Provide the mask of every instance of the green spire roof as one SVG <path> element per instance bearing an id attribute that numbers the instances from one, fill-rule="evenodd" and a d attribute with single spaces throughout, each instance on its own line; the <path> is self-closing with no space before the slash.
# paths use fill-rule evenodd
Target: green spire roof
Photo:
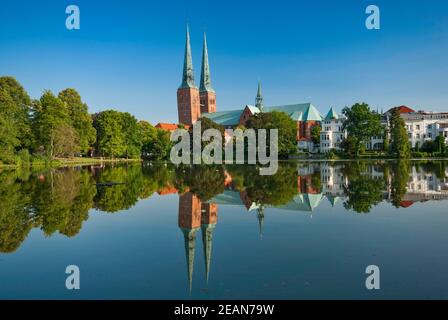
<path id="1" fill-rule="evenodd" d="M 261 112 L 263 108 L 263 99 L 261 91 L 261 84 L 259 80 L 258 85 L 257 95 L 255 101 L 255 105 Z"/>
<path id="2" fill-rule="evenodd" d="M 187 273 L 189 284 L 189 291 L 191 295 L 192 285 L 193 273 L 194 263 L 195 251 L 196 237 L 196 233 L 199 229 L 183 229 L 182 227 L 183 236 L 184 234 L 185 251 L 187 263 Z"/>
<path id="3" fill-rule="evenodd" d="M 182 84 L 181 84 L 180 88 L 195 88 L 193 67 L 191 50 L 190 41 L 189 28 L 187 24 L 186 35 L 186 40 L 185 51 L 184 64 L 183 71 Z"/>
<path id="4" fill-rule="evenodd" d="M 203 225 L 201 226 L 203 247 L 205 266 L 206 276 L 206 281 L 208 285 L 210 269 L 211 256 L 212 248 L 213 233 L 215 226 L 215 224 L 206 224 L 208 225 Z"/>
<path id="5" fill-rule="evenodd" d="M 208 58 L 208 51 L 207 47 L 206 34 L 204 33 L 203 55 L 202 58 L 201 78 L 200 83 L 200 91 L 203 92 L 214 92 L 214 91 L 211 85 L 211 80 L 209 63 Z"/>
<path id="6" fill-rule="evenodd" d="M 337 119 L 339 118 L 338 114 L 336 112 L 333 108 L 334 107 L 331 107 L 325 118 L 326 120 Z"/>

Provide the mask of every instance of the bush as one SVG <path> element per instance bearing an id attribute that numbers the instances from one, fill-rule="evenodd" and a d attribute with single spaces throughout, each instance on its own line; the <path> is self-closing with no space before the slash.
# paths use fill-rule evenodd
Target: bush
<path id="1" fill-rule="evenodd" d="M 426 152 L 413 152 L 412 155 L 413 158 L 424 158 L 431 157 L 431 154 L 430 154 Z"/>

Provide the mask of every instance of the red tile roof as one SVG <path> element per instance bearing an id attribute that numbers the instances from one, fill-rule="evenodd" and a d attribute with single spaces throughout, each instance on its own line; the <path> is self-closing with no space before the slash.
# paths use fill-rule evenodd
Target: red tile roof
<path id="1" fill-rule="evenodd" d="M 155 127 L 162 130 L 169 131 L 173 131 L 179 128 L 179 125 L 175 124 L 167 123 L 158 123 Z M 188 125 L 184 125 L 185 129 L 189 130 L 189 126 Z"/>
<path id="2" fill-rule="evenodd" d="M 391 112 L 395 109 L 398 109 L 400 113 L 400 114 L 409 113 L 413 113 L 416 111 L 412 109 L 407 106 L 401 105 L 403 106 L 395 107 L 390 109 L 389 112 Z"/>

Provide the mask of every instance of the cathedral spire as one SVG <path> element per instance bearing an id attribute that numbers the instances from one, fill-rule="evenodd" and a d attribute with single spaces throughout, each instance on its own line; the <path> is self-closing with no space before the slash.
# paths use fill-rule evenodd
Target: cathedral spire
<path id="1" fill-rule="evenodd" d="M 190 39 L 189 28 L 187 24 L 186 33 L 186 39 L 185 52 L 184 63 L 183 72 L 182 83 L 180 87 L 181 88 L 195 88 L 194 77 L 192 58 L 191 48 L 190 43 Z"/>
<path id="2" fill-rule="evenodd" d="M 263 108 L 263 98 L 261 92 L 261 84 L 259 80 L 258 85 L 257 95 L 255 101 L 255 105 L 261 112 Z"/>
<path id="3" fill-rule="evenodd" d="M 214 92 L 214 91 L 211 85 L 211 80 L 209 63 L 208 58 L 208 51 L 206 37 L 205 31 L 204 33 L 203 53 L 202 58 L 201 76 L 200 85 L 200 92 Z"/>

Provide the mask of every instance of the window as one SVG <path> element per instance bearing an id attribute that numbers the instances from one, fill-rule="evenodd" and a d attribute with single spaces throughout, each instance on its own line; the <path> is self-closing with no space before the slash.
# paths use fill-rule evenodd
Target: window
<path id="1" fill-rule="evenodd" d="M 428 138 L 432 138 L 432 133 L 428 133 Z"/>
<path id="2" fill-rule="evenodd" d="M 416 129 L 419 130 L 420 130 L 420 125 L 416 125 Z"/>
<path id="3" fill-rule="evenodd" d="M 417 140 L 418 139 L 420 139 L 420 134 L 418 132 L 416 135 Z"/>

